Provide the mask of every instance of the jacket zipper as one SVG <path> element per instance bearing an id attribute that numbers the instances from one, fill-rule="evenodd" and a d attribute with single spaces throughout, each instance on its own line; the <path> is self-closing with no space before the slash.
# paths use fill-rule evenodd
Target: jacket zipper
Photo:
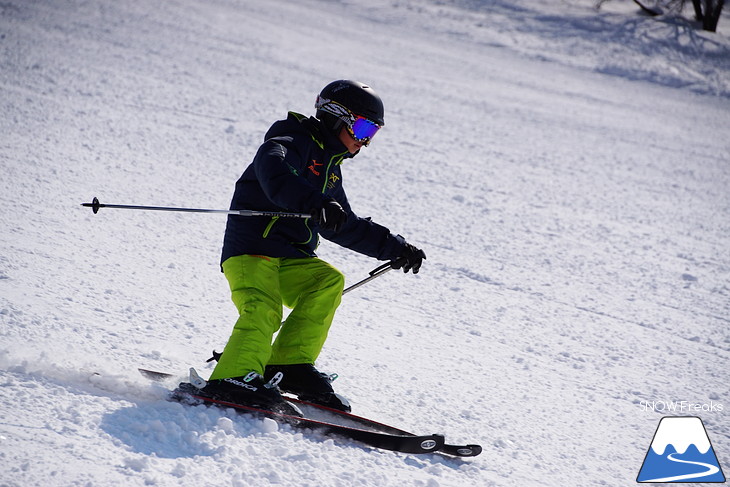
<path id="1" fill-rule="evenodd" d="M 321 192 L 324 194 L 326 190 L 329 179 L 330 170 L 335 160 L 338 159 L 338 162 L 342 161 L 344 156 L 345 152 L 333 155 L 330 160 L 326 168 L 324 181 Z M 272 228 L 277 221 L 280 217 L 272 217 L 270 221 L 266 227 L 263 233 L 263 238 L 267 238 Z M 312 239 L 313 235 L 312 231 L 308 224 L 309 219 L 304 219 L 305 226 L 309 232 L 309 237 L 306 241 L 297 243 L 299 245 L 305 245 L 309 243 Z"/>

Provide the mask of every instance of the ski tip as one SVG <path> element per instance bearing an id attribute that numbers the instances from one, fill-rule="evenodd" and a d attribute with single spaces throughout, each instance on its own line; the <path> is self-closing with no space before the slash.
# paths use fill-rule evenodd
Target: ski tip
<path id="1" fill-rule="evenodd" d="M 419 445 L 420 450 L 424 453 L 436 451 L 443 447 L 445 439 L 443 435 L 435 434 L 430 436 L 423 438 Z"/>
<path id="2" fill-rule="evenodd" d="M 468 445 L 457 450 L 460 456 L 476 456 L 482 453 L 482 447 L 479 445 L 473 444 L 475 445 Z"/>
<path id="3" fill-rule="evenodd" d="M 482 453 L 482 446 L 475 444 L 469 444 L 465 445 L 444 445 L 441 451 L 448 454 L 461 457 L 473 457 L 478 455 Z"/>

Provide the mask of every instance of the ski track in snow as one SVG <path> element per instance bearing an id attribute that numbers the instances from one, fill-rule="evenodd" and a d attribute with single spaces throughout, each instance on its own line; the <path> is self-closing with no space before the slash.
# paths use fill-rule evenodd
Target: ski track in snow
<path id="1" fill-rule="evenodd" d="M 721 18 L 719 34 L 699 33 L 680 18 L 650 19 L 636 14 L 631 2 L 613 1 L 597 12 L 592 1 L 375 0 L 366 5 L 351 1 L 211 2 L 81 1 L 50 2 L 9 0 L 0 5 L 0 306 L 0 485 L 422 486 L 426 487 L 612 485 L 633 484 L 661 413 L 642 411 L 641 402 L 679 400 L 728 405 L 730 287 L 730 146 L 726 135 L 730 114 L 730 44 Z M 225 216 L 103 210 L 96 215 L 78 205 L 98 195 L 102 203 L 227 208 L 234 184 L 271 123 L 290 110 L 310 114 L 317 90 L 343 76 L 370 82 L 385 100 L 387 125 L 370 147 L 344 167 L 345 185 L 354 208 L 424 248 L 428 257 L 419 276 L 389 273 L 345 296 L 318 367 L 341 375 L 334 386 L 352 402 L 356 413 L 418 433 L 444 433 L 449 443 L 481 443 L 485 452 L 473 459 L 393 454 L 218 410 L 166 402 L 164 393 L 194 365 L 206 376 L 211 348 L 222 349 L 236 315 L 218 265 Z M 379 263 L 323 241 L 319 254 L 344 271 L 350 284 L 363 278 Z M 730 465 L 730 425 L 722 412 L 701 413 L 721 465 Z M 181 374 L 164 384 L 150 384 L 136 372 L 138 366 Z"/>

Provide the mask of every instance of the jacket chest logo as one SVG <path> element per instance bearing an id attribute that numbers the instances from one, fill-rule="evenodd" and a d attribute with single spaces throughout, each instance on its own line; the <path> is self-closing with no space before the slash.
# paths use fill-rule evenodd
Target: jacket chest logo
<path id="1" fill-rule="evenodd" d="M 329 175 L 327 186 L 328 189 L 334 189 L 335 186 L 337 182 L 340 178 L 336 175 L 333 173 Z"/>
<path id="2" fill-rule="evenodd" d="M 321 173 L 318 169 L 319 168 L 324 165 L 322 164 L 324 163 L 319 163 L 314 159 L 313 159 L 308 167 L 308 169 L 315 175 L 320 177 Z"/>

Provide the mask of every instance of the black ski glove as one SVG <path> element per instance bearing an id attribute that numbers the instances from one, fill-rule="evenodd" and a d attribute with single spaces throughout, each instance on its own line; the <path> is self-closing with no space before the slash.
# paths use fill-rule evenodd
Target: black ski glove
<path id="1" fill-rule="evenodd" d="M 392 268 L 397 269 L 403 268 L 403 272 L 406 273 L 411 269 L 413 274 L 417 274 L 419 271 L 423 261 L 426 257 L 424 251 L 410 244 L 406 243 L 400 254 L 391 264 Z"/>
<path id="2" fill-rule="evenodd" d="M 347 214 L 336 200 L 332 199 L 328 199 L 322 206 L 321 208 L 314 209 L 311 211 L 312 215 L 312 219 L 321 229 L 335 232 L 336 234 L 340 230 L 347 220 Z"/>

